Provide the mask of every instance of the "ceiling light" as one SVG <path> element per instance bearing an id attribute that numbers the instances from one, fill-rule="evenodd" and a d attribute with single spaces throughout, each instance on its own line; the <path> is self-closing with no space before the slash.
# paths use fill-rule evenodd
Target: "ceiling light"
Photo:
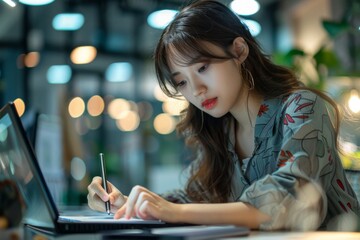
<path id="1" fill-rule="evenodd" d="M 113 63 L 107 68 L 106 73 L 106 80 L 110 82 L 122 82 L 127 81 L 131 78 L 133 71 L 132 65 L 130 63 L 126 62 L 120 62 L 118 63 Z"/>
<path id="2" fill-rule="evenodd" d="M 258 2 L 254 0 L 233 0 L 230 4 L 230 8 L 235 12 L 240 15 L 242 15 L 246 16 L 255 14 L 260 8 L 260 6 Z"/>
<path id="3" fill-rule="evenodd" d="M 50 67 L 47 72 L 47 79 L 50 84 L 64 84 L 68 82 L 71 78 L 72 72 L 71 73 L 71 68 L 67 65 L 54 65 Z"/>
<path id="4" fill-rule="evenodd" d="M 84 22 L 84 17 L 82 14 L 78 13 L 62 13 L 55 16 L 52 22 L 52 25 L 55 30 L 72 31 L 78 30 L 79 29 L 83 26 Z"/>
<path id="5" fill-rule="evenodd" d="M 19 2 L 27 5 L 37 6 L 46 5 L 51 3 L 55 0 L 19 0 Z"/>
<path id="6" fill-rule="evenodd" d="M 16 3 L 14 1 L 10 0 L 3 0 L 3 2 L 4 2 L 10 6 L 11 7 L 15 7 L 16 5 Z"/>
<path id="7" fill-rule="evenodd" d="M 255 37 L 260 34 L 261 30 L 261 26 L 257 21 L 245 19 L 242 19 L 242 22 L 248 27 L 251 34 L 251 35 Z"/>
<path id="8" fill-rule="evenodd" d="M 161 10 L 153 12 L 148 16 L 147 21 L 150 26 L 157 29 L 164 29 L 174 18 L 178 11 L 174 10 L 173 10 L 163 9 L 165 10 Z"/>

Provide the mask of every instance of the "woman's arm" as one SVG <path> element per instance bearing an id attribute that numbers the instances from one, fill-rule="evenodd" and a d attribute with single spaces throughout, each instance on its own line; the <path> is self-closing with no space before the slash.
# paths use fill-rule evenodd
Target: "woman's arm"
<path id="1" fill-rule="evenodd" d="M 183 204 L 179 206 L 178 222 L 184 222 L 198 224 L 230 224 L 235 225 L 246 226 L 252 229 L 258 229 L 260 224 L 266 222 L 270 220 L 270 216 L 264 214 L 255 208 L 248 204 L 240 202 L 235 202 L 231 203 L 211 204 Z"/>

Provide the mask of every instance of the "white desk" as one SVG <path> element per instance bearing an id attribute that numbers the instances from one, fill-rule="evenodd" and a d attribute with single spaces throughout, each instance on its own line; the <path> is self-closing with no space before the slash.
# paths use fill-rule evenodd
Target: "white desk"
<path id="1" fill-rule="evenodd" d="M 273 240 L 335 240 L 360 240 L 360 232 L 323 232 L 319 231 L 315 232 L 272 232 L 256 231 L 252 231 L 249 236 L 235 237 L 222 239 L 225 240 Z M 26 235 L 20 237 L 25 239 L 32 239 L 50 240 L 54 239 L 59 240 L 102 240 L 103 236 L 100 234 L 72 234 L 60 236 L 48 236 L 32 231 L 28 232 Z M 135 239 L 134 237 L 130 239 Z"/>
<path id="2" fill-rule="evenodd" d="M 318 231 L 320 232 L 251 232 L 250 236 L 244 238 L 242 239 L 260 240 L 296 240 L 352 240 L 360 240 L 360 232 L 322 232 Z M 242 238 L 227 238 L 227 240 L 234 239 L 240 239 Z"/>

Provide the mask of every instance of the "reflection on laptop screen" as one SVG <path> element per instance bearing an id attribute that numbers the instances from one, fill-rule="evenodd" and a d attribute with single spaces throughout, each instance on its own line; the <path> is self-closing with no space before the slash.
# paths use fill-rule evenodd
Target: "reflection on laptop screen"
<path id="1" fill-rule="evenodd" d="M 48 207 L 50 203 L 45 200 L 44 195 L 46 191 L 39 183 L 39 178 L 43 176 L 37 176 L 32 169 L 33 169 L 39 166 L 29 166 L 34 164 L 30 161 L 34 156 L 31 147 L 27 141 L 23 136 L 25 134 L 19 121 L 19 118 L 14 114 L 17 114 L 14 106 L 9 104 L 1 110 L 0 116 L 0 180 L 5 179 L 11 180 L 16 184 L 24 199 L 23 199 L 26 206 L 26 215 L 24 219 L 26 223 L 37 224 L 46 227 L 53 228 L 53 220 L 56 216 L 51 217 Z"/>

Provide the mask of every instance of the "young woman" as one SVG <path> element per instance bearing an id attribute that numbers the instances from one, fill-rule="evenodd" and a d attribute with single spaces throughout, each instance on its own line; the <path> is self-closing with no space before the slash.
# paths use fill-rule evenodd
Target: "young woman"
<path id="1" fill-rule="evenodd" d="M 334 226 L 343 214 L 356 220 L 359 215 L 359 204 L 353 191 L 345 176 L 338 153 L 336 142 L 339 124 L 336 104 L 325 95 L 317 91 L 306 88 L 291 71 L 274 64 L 261 51 L 259 46 L 246 27 L 233 12 L 219 2 L 213 1 L 197 1 L 184 8 L 164 31 L 155 51 L 155 64 L 160 86 L 167 95 L 175 97 L 181 94 L 190 102 L 189 106 L 183 113 L 183 117 L 178 126 L 178 132 L 186 137 L 187 143 L 197 149 L 197 156 L 190 168 L 191 174 L 185 189 L 162 195 L 158 195 L 141 186 L 134 187 L 128 196 L 123 196 L 117 188 L 109 182 L 110 194 L 106 193 L 101 186 L 101 177 L 95 177 L 89 186 L 88 202 L 92 209 L 104 211 L 104 201 L 110 200 L 115 218 L 136 216 L 145 219 L 158 219 L 173 223 L 181 222 L 199 224 L 228 224 L 243 225 L 256 229 L 316 229 Z"/>

